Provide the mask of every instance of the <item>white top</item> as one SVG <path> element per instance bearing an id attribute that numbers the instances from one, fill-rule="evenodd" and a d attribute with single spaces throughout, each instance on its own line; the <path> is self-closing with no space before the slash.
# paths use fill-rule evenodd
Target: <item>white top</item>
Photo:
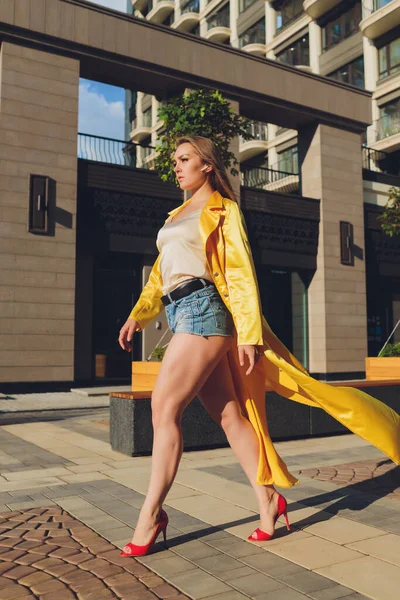
<path id="1" fill-rule="evenodd" d="M 160 271 L 163 284 L 162 290 L 164 295 L 168 293 L 180 285 L 193 278 L 204 278 L 212 282 L 212 278 L 207 267 L 206 258 L 200 235 L 199 226 L 199 219 L 202 208 L 188 215 L 183 217 L 176 222 L 170 221 L 159 230 L 156 243 L 161 255 L 160 264 Z"/>

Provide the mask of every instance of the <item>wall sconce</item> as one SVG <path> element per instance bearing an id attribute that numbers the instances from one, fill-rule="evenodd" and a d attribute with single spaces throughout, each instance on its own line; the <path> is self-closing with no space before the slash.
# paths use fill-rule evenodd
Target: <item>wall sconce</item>
<path id="1" fill-rule="evenodd" d="M 47 176 L 37 175 L 30 174 L 30 181 L 29 210 L 29 232 L 45 235 L 50 235 L 50 215 L 52 206 L 55 204 L 55 196 L 56 182 Z"/>
<path id="2" fill-rule="evenodd" d="M 341 260 L 341 264 L 349 266 L 354 266 L 354 239 L 353 226 L 350 222 L 340 221 L 340 242 Z"/>

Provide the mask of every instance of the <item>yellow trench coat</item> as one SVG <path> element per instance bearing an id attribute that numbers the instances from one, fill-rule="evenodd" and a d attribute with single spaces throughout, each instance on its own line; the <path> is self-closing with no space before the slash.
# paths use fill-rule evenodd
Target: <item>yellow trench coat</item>
<path id="1" fill-rule="evenodd" d="M 275 450 L 268 431 L 265 403 L 265 385 L 267 381 L 278 394 L 284 397 L 309 406 L 322 408 L 350 430 L 374 445 L 391 458 L 395 463 L 400 464 L 400 416 L 385 404 L 357 389 L 348 387 L 335 387 L 312 378 L 306 370 L 274 334 L 262 314 L 258 286 L 244 219 L 237 203 L 214 192 L 203 209 L 200 218 L 200 232 L 210 272 L 219 293 L 226 306 L 232 314 L 236 330 L 228 358 L 237 395 L 243 413 L 253 425 L 260 443 L 260 452 L 257 482 L 262 485 L 273 484 L 282 487 L 289 487 L 297 483 L 297 479 L 289 473 L 285 464 Z M 165 308 L 161 302 L 162 284 L 159 266 L 160 254 L 155 262 L 148 281 L 130 315 L 139 322 L 139 330 L 143 329 Z M 246 368 L 239 365 L 237 346 L 242 344 L 258 345 L 264 353 L 249 376 L 245 375 Z M 166 222 L 186 206 L 190 200 L 170 212 Z"/>

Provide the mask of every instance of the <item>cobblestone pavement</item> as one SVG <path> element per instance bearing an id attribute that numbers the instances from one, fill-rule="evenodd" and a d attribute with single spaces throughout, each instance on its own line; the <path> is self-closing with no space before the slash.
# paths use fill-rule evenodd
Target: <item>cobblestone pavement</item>
<path id="1" fill-rule="evenodd" d="M 116 598 L 146 600 L 170 598 L 181 600 L 187 598 L 147 568 L 132 559 L 127 560 L 120 557 L 120 551 L 89 528 L 60 508 L 44 507 L 11 512 L 0 515 L 0 599 L 5 600 L 18 599 L 22 600 L 39 598 L 43 600 L 111 600 Z"/>
<path id="2" fill-rule="evenodd" d="M 400 500 L 400 467 L 395 465 L 391 460 L 368 460 L 354 463 L 346 463 L 336 466 L 328 466 L 317 468 L 300 470 L 300 474 L 320 481 L 329 481 L 338 485 L 343 486 L 358 483 L 358 489 L 379 497 L 384 493 L 386 497 Z"/>
<path id="3" fill-rule="evenodd" d="M 176 480 L 164 504 L 170 520 L 168 528 L 168 551 L 157 544 L 153 555 L 136 559 L 120 559 L 118 551 L 131 537 L 148 486 L 151 457 L 131 458 L 112 451 L 108 441 L 108 411 L 101 410 L 89 416 L 2 426 L 0 432 L 0 600 L 43 598 L 47 600 L 127 598 L 134 600 L 153 598 L 188 598 L 203 600 L 331 600 L 342 598 L 349 600 L 398 600 L 400 585 L 400 506 L 398 500 L 398 470 L 377 450 L 355 436 L 349 435 L 277 443 L 276 447 L 294 474 L 300 473 L 300 485 L 282 491 L 289 502 L 290 533 L 279 520 L 275 537 L 267 543 L 249 543 L 246 536 L 258 525 L 257 506 L 253 492 L 229 448 L 184 454 Z"/>

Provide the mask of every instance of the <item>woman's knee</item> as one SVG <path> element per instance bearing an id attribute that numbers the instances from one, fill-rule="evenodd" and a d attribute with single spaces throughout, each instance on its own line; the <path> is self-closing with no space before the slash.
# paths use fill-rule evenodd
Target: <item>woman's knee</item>
<path id="1" fill-rule="evenodd" d="M 152 414 L 152 423 L 154 429 L 171 425 L 180 426 L 183 412 L 183 408 L 176 404 L 172 398 L 168 398 L 157 395 L 153 395 L 151 400 Z"/>
<path id="2" fill-rule="evenodd" d="M 228 409 L 223 411 L 220 417 L 220 424 L 222 428 L 227 435 L 232 432 L 239 427 L 240 427 L 244 418 L 241 413 L 238 407 L 233 405 L 228 408 Z"/>

